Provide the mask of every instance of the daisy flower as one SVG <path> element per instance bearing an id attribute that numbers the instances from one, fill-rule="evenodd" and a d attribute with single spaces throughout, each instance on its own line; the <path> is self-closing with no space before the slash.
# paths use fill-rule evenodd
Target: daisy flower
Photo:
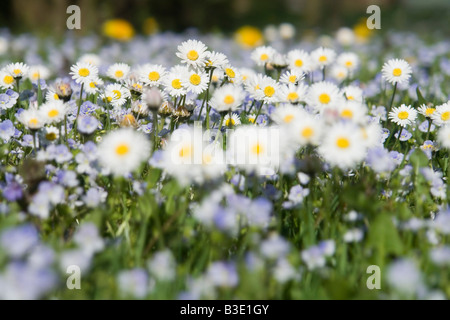
<path id="1" fill-rule="evenodd" d="M 196 68 L 203 68 L 207 64 L 209 55 L 209 51 L 207 51 L 207 47 L 203 43 L 199 41 L 191 39 L 181 43 L 178 47 L 178 51 L 176 54 L 181 60 L 182 63 L 185 63 L 190 66 Z"/>
<path id="2" fill-rule="evenodd" d="M 392 84 L 396 84 L 398 83 L 403 84 L 407 84 L 411 75 L 412 71 L 411 67 L 405 60 L 401 59 L 391 59 L 385 63 L 382 68 L 382 77 L 387 81 Z"/>
<path id="3" fill-rule="evenodd" d="M 34 66 L 31 66 L 29 69 L 28 75 L 31 81 L 35 82 L 39 80 L 47 80 L 51 74 L 49 69 L 46 67 L 42 65 L 38 65 Z"/>
<path id="4" fill-rule="evenodd" d="M 140 67 L 138 71 L 139 76 L 139 80 L 146 85 L 151 86 L 158 86 L 163 80 L 166 74 L 166 72 L 165 68 L 160 65 L 150 64 L 144 64 L 146 65 Z"/>
<path id="5" fill-rule="evenodd" d="M 0 87 L 4 89 L 10 89 L 14 87 L 15 80 L 13 76 L 10 74 L 4 71 L 0 71 Z"/>
<path id="6" fill-rule="evenodd" d="M 311 60 L 310 56 L 306 51 L 295 49 L 296 50 L 292 50 L 287 53 L 287 61 L 289 68 L 290 69 L 294 71 L 302 73 L 306 73 L 310 71 L 312 69 L 311 66 Z"/>
<path id="7" fill-rule="evenodd" d="M 118 63 L 111 65 L 108 69 L 106 75 L 114 80 L 119 82 L 123 82 L 127 79 L 128 75 L 130 72 L 130 66 L 124 63 Z"/>
<path id="8" fill-rule="evenodd" d="M 450 149 L 450 126 L 444 126 L 440 128 L 437 135 L 437 140 L 443 148 Z"/>
<path id="9" fill-rule="evenodd" d="M 288 64 L 286 59 L 285 55 L 282 54 L 278 52 L 275 52 L 275 53 L 272 57 L 268 62 L 272 67 L 281 69 L 287 67 Z"/>
<path id="10" fill-rule="evenodd" d="M 234 111 L 242 104 L 245 98 L 245 94 L 243 90 L 239 87 L 232 84 L 226 84 L 215 91 L 209 103 L 217 112 L 221 112 Z"/>
<path id="11" fill-rule="evenodd" d="M 149 113 L 149 109 L 147 105 L 147 104 L 140 100 L 136 100 L 138 101 L 133 101 L 131 107 L 132 112 L 133 112 L 142 116 L 147 116 Z"/>
<path id="12" fill-rule="evenodd" d="M 249 114 L 247 115 L 247 119 L 249 122 L 254 124 L 256 120 L 256 114 L 254 113 Z"/>
<path id="13" fill-rule="evenodd" d="M 223 67 L 223 71 L 227 80 L 231 83 L 235 84 L 236 85 L 240 85 L 241 83 L 241 76 L 239 73 L 238 69 L 235 68 L 229 65 L 227 65 Z"/>
<path id="14" fill-rule="evenodd" d="M 269 46 L 263 46 L 256 48 L 251 54 L 251 59 L 259 66 L 263 66 L 267 63 L 268 63 L 272 60 L 274 55 L 275 55 L 276 51 L 275 49 Z"/>
<path id="15" fill-rule="evenodd" d="M 356 123 L 364 123 L 366 119 L 367 109 L 365 105 L 360 102 L 354 101 L 344 101 L 339 104 L 338 105 L 337 110 L 340 118 L 346 120 L 352 121 Z"/>
<path id="16" fill-rule="evenodd" d="M 320 118 L 311 116 L 304 111 L 298 121 L 293 122 L 291 126 L 285 128 L 289 131 L 287 131 L 287 135 L 288 139 L 299 145 L 299 147 L 303 147 L 308 145 L 317 146 L 320 142 L 322 136 L 323 128 L 323 122 Z"/>
<path id="17" fill-rule="evenodd" d="M 427 118 L 431 118 L 433 114 L 436 110 L 432 105 L 427 105 L 423 104 L 419 107 L 418 112 Z"/>
<path id="18" fill-rule="evenodd" d="M 251 98 L 256 99 L 260 98 L 261 94 L 260 95 L 261 83 L 265 76 L 259 73 L 256 74 L 252 75 L 251 75 L 249 79 L 244 83 L 244 86 L 246 90 L 250 95 Z"/>
<path id="19" fill-rule="evenodd" d="M 115 107 L 119 107 L 123 106 L 126 102 L 126 101 L 131 95 L 130 91 L 119 84 L 111 84 L 107 86 L 106 85 L 104 94 L 101 95 L 101 98 L 106 101 L 105 102 L 109 103 L 113 106 Z"/>
<path id="20" fill-rule="evenodd" d="M 45 120 L 42 116 L 42 115 L 38 110 L 34 108 L 30 108 L 21 112 L 18 117 L 17 120 L 30 130 L 37 130 L 41 128 L 46 124 Z"/>
<path id="21" fill-rule="evenodd" d="M 280 86 L 280 100 L 283 102 L 293 103 L 297 103 L 301 101 L 304 101 L 306 97 L 307 87 L 306 85 L 300 84 L 298 86 L 291 84 L 287 85 Z"/>
<path id="22" fill-rule="evenodd" d="M 350 123 L 345 124 L 339 123 L 328 129 L 318 150 L 320 155 L 330 164 L 338 167 L 342 169 L 348 169 L 353 168 L 365 158 L 366 148 L 361 136 L 354 133 L 359 129 Z"/>
<path id="23" fill-rule="evenodd" d="M 341 66 L 346 68 L 349 72 L 349 73 L 353 73 L 359 66 L 359 58 L 355 53 L 351 52 L 345 52 L 347 53 L 342 53 L 338 56 L 337 60 L 337 64 Z"/>
<path id="24" fill-rule="evenodd" d="M 97 77 L 90 79 L 86 82 L 86 83 L 84 88 L 87 94 L 96 94 L 99 90 L 99 88 L 103 85 L 103 81 L 101 78 Z"/>
<path id="25" fill-rule="evenodd" d="M 412 124 L 415 120 L 417 116 L 417 111 L 410 106 L 405 106 L 407 105 L 403 104 L 399 107 L 394 107 L 388 116 L 393 122 L 403 127 L 405 127 L 408 125 Z"/>
<path id="26" fill-rule="evenodd" d="M 378 146 L 382 146 L 384 141 L 383 138 L 383 129 L 379 122 L 374 122 L 367 124 L 363 125 L 360 129 L 360 133 L 363 140 L 364 144 L 368 150 L 369 149 Z"/>
<path id="27" fill-rule="evenodd" d="M 8 64 L 4 69 L 4 71 L 11 75 L 14 79 L 20 79 L 28 76 L 29 68 L 26 64 L 22 63 L 10 63 L 12 64 Z"/>
<path id="28" fill-rule="evenodd" d="M 101 63 L 101 58 L 96 54 L 90 53 L 89 53 L 82 55 L 78 60 L 79 62 L 88 63 L 94 66 L 99 67 Z"/>
<path id="29" fill-rule="evenodd" d="M 231 118 L 230 117 L 228 113 L 224 118 L 224 122 L 223 126 L 228 127 L 232 126 L 233 127 L 237 125 L 240 125 L 241 123 L 239 115 L 236 113 L 232 113 Z"/>
<path id="30" fill-rule="evenodd" d="M 259 85 L 260 87 L 261 88 L 256 91 L 257 92 L 257 96 L 259 100 L 264 100 L 265 103 L 274 103 L 279 102 L 280 87 L 278 83 L 273 79 L 267 76 L 264 76 L 261 81 Z"/>
<path id="31" fill-rule="evenodd" d="M 58 139 L 59 137 L 59 132 L 58 128 L 57 128 L 53 126 L 48 126 L 50 127 L 45 127 L 43 134 L 46 140 L 50 141 L 54 141 Z"/>
<path id="32" fill-rule="evenodd" d="M 334 61 L 336 57 L 336 53 L 334 50 L 327 48 L 321 47 L 311 52 L 311 56 L 312 62 L 316 67 L 322 69 L 327 66 L 334 62 Z"/>
<path id="33" fill-rule="evenodd" d="M 182 83 L 182 79 L 184 75 L 188 73 L 188 68 L 183 66 L 175 66 L 170 69 L 170 71 L 164 79 L 163 83 L 164 87 L 164 91 L 168 93 L 171 97 L 179 97 L 187 93 L 186 89 Z"/>
<path id="34" fill-rule="evenodd" d="M 281 106 L 276 108 L 274 112 L 271 115 L 272 120 L 277 124 L 281 126 L 284 125 L 290 125 L 298 121 L 304 116 L 305 116 L 305 112 L 298 107 L 293 105 L 287 104 Z"/>
<path id="35" fill-rule="evenodd" d="M 342 95 L 341 95 L 338 87 L 334 84 L 330 82 L 319 82 L 312 84 L 309 88 L 307 96 L 307 102 L 318 110 L 320 111 L 327 107 L 331 107 L 337 104 L 342 99 Z"/>
<path id="36" fill-rule="evenodd" d="M 279 81 L 281 83 L 289 85 L 289 84 L 293 84 L 295 85 L 299 83 L 299 81 L 303 80 L 305 77 L 304 73 L 294 70 L 288 70 L 288 71 L 282 74 Z"/>
<path id="37" fill-rule="evenodd" d="M 57 123 L 63 120 L 68 110 L 67 106 L 63 101 L 59 100 L 54 100 L 56 101 L 51 101 L 44 104 L 39 108 L 39 112 L 41 113 L 42 117 L 46 123 Z"/>
<path id="38" fill-rule="evenodd" d="M 438 106 L 436 106 L 436 110 L 432 113 L 431 118 L 436 125 L 441 126 L 446 125 L 450 123 L 450 101 L 448 102 Z"/>
<path id="39" fill-rule="evenodd" d="M 339 65 L 333 65 L 330 70 L 330 74 L 332 78 L 333 78 L 340 82 L 344 81 L 348 76 L 349 74 L 348 69 L 344 67 Z"/>
<path id="40" fill-rule="evenodd" d="M 97 78 L 98 74 L 98 68 L 95 66 L 89 63 L 83 62 L 78 62 L 70 68 L 71 72 L 70 73 L 75 81 L 80 84 L 89 82 L 92 78 Z"/>
<path id="41" fill-rule="evenodd" d="M 245 68 L 241 68 L 240 67 L 239 72 L 241 76 L 241 81 L 245 86 L 246 81 L 257 74 L 256 73 L 253 69 Z"/>
<path id="42" fill-rule="evenodd" d="M 344 87 L 341 91 L 342 93 L 346 98 L 348 100 L 360 102 L 363 102 L 364 98 L 363 97 L 363 90 L 360 88 L 356 86 L 351 85 L 351 86 Z"/>
<path id="43" fill-rule="evenodd" d="M 222 68 L 229 64 L 229 61 L 226 55 L 222 53 L 213 51 L 214 52 L 208 52 L 207 57 L 206 67 L 209 68 Z"/>
<path id="44" fill-rule="evenodd" d="M 207 89 L 209 81 L 209 76 L 206 72 L 202 71 L 196 71 L 192 70 L 184 74 L 181 80 L 182 85 L 186 88 L 186 90 L 196 94 L 200 94 Z"/>
<path id="45" fill-rule="evenodd" d="M 55 101 L 59 101 L 60 99 L 57 93 L 52 89 L 48 89 L 46 94 L 45 97 L 46 102 Z"/>
<path id="46" fill-rule="evenodd" d="M 100 164 L 115 175 L 124 175 L 132 172 L 138 168 L 141 163 L 147 160 L 150 155 L 151 143 L 144 135 L 131 129 L 125 128 L 111 132 L 103 138 L 98 147 L 98 152 Z"/>

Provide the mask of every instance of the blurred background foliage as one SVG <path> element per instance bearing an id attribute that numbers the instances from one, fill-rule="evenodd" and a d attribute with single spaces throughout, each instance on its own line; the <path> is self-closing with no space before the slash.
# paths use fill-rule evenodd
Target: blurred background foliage
<path id="1" fill-rule="evenodd" d="M 66 31 L 67 7 L 71 5 L 78 5 L 81 9 L 81 22 L 82 28 L 78 33 L 85 34 L 101 31 L 103 23 L 109 19 L 118 18 L 129 20 L 137 33 L 151 33 L 157 30 L 179 32 L 191 28 L 195 28 L 202 32 L 231 32 L 244 25 L 251 25 L 261 28 L 270 24 L 291 23 L 299 30 L 312 29 L 322 32 L 333 31 L 342 26 L 352 26 L 368 16 L 365 9 L 372 4 L 379 5 L 381 9 L 382 31 L 385 32 L 392 28 L 403 30 L 413 30 L 417 32 L 439 32 L 449 35 L 448 18 L 450 14 L 450 0 L 292 0 L 116 0 L 112 1 L 96 0 L 2 0 L 0 14 L 0 27 L 6 27 L 14 33 L 32 32 L 44 35 L 48 34 L 61 35 Z"/>

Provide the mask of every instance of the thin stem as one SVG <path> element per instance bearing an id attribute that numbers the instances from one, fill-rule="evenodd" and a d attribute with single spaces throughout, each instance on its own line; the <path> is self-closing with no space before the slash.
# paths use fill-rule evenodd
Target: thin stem
<path id="1" fill-rule="evenodd" d="M 400 140 L 402 131 L 403 131 L 403 127 L 401 127 L 397 138 L 393 146 L 392 150 L 394 150 L 397 144 Z"/>
<path id="2" fill-rule="evenodd" d="M 325 81 L 326 72 L 325 69 L 327 68 L 323 67 L 322 72 L 322 81 Z"/>
<path id="3" fill-rule="evenodd" d="M 110 106 L 108 103 L 106 106 L 106 112 L 107 110 L 106 114 L 107 126 L 108 131 L 112 130 L 111 129 L 110 111 Z"/>
<path id="4" fill-rule="evenodd" d="M 228 122 L 228 127 L 231 129 L 233 125 L 232 120 L 232 112 L 230 109 L 228 113 L 229 117 Z"/>
<path id="5" fill-rule="evenodd" d="M 256 100 L 253 100 L 253 101 L 248 111 L 247 112 L 249 115 L 250 113 L 253 108 L 255 104 Z"/>
<path id="6" fill-rule="evenodd" d="M 154 143 L 154 149 L 156 149 L 158 144 L 158 126 L 157 111 L 155 110 L 153 110 L 153 118 L 152 116 L 153 126 L 152 131 L 153 139 L 152 139 Z"/>
<path id="7" fill-rule="evenodd" d="M 221 118 L 218 129 L 218 132 L 217 133 L 214 141 L 216 142 L 217 141 L 220 134 L 224 119 L 225 115 L 225 113 L 222 113 Z"/>
<path id="8" fill-rule="evenodd" d="M 428 119 L 428 126 L 426 138 L 425 140 L 429 140 L 429 136 L 431 128 L 432 123 L 432 119 Z"/>
<path id="9" fill-rule="evenodd" d="M 389 115 L 389 113 L 391 110 L 395 95 L 397 87 L 397 81 L 394 86 L 394 89 L 392 97 L 390 103 L 389 108 L 387 112 Z"/>
<path id="10" fill-rule="evenodd" d="M 205 96 L 202 103 L 197 120 L 200 120 L 201 115 L 205 104 L 208 100 L 209 98 L 209 94 L 210 86 L 212 81 L 211 81 L 214 70 L 214 68 L 211 68 L 209 75 L 209 80 Z M 208 104 L 207 106 L 207 116 L 209 115 Z M 209 130 L 209 127 L 208 128 Z"/>
<path id="11" fill-rule="evenodd" d="M 77 131 L 77 126 L 76 126 L 80 112 L 82 101 L 82 96 L 84 87 L 84 83 L 82 83 L 81 86 L 79 98 L 77 112 L 76 118 L 73 125 L 73 129 Z"/>
<path id="12" fill-rule="evenodd" d="M 261 105 L 256 115 L 255 120 L 255 125 L 257 124 L 257 120 L 260 114 L 264 104 L 264 101 L 261 101 Z"/>

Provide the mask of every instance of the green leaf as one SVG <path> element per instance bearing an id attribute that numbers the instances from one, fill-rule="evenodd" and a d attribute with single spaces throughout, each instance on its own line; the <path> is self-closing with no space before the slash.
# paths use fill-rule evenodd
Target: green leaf
<path id="1" fill-rule="evenodd" d="M 410 156 L 410 161 L 414 168 L 418 168 L 425 167 L 428 165 L 429 160 L 423 151 L 419 149 L 415 149 Z"/>
<path id="2" fill-rule="evenodd" d="M 417 87 L 416 91 L 418 99 L 418 103 L 419 105 L 426 104 L 427 102 L 424 98 L 421 92 L 420 91 L 419 87 Z"/>

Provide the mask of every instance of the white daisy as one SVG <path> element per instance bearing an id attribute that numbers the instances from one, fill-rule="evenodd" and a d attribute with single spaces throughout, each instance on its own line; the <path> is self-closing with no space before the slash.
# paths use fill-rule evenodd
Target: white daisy
<path id="1" fill-rule="evenodd" d="M 343 96 L 344 95 L 345 96 L 347 100 L 355 101 L 359 102 L 363 102 L 364 98 L 363 97 L 363 90 L 357 86 L 351 85 L 352 86 L 348 86 L 344 87 L 341 91 Z"/>
<path id="2" fill-rule="evenodd" d="M 427 118 L 431 118 L 433 114 L 436 110 L 436 108 L 432 105 L 427 105 L 423 104 L 419 107 L 418 112 Z"/>
<path id="3" fill-rule="evenodd" d="M 10 63 L 12 64 L 8 64 L 4 69 L 4 71 L 10 74 L 14 79 L 18 79 L 25 78 L 28 76 L 29 68 L 26 64 L 22 63 Z"/>
<path id="4" fill-rule="evenodd" d="M 450 149 L 450 126 L 444 126 L 440 128 L 437 135 L 437 140 L 443 148 Z"/>
<path id="5" fill-rule="evenodd" d="M 276 51 L 275 49 L 269 46 L 260 46 L 262 47 L 257 47 L 251 54 L 251 59 L 259 66 L 264 66 L 264 65 L 272 60 L 274 55 L 275 55 Z"/>
<path id="6" fill-rule="evenodd" d="M 29 129 L 33 130 L 37 130 L 41 128 L 46 124 L 45 120 L 42 116 L 42 115 L 38 110 L 34 108 L 30 108 L 21 112 L 18 117 L 17 120 Z"/>
<path id="7" fill-rule="evenodd" d="M 287 53 L 287 62 L 290 69 L 302 73 L 306 73 L 312 70 L 311 59 L 310 55 L 305 51 L 296 49 L 292 50 Z"/>
<path id="8" fill-rule="evenodd" d="M 181 80 L 183 87 L 185 87 L 187 91 L 189 91 L 196 94 L 200 94 L 207 89 L 209 81 L 209 76 L 206 72 L 202 71 L 196 71 L 192 70 L 184 74 Z"/>
<path id="9" fill-rule="evenodd" d="M 71 72 L 70 73 L 75 81 L 80 84 L 89 82 L 92 78 L 97 78 L 98 74 L 98 68 L 95 66 L 89 63 L 83 62 L 78 62 L 70 68 Z"/>
<path id="10" fill-rule="evenodd" d="M 337 64 L 344 67 L 351 73 L 353 73 L 359 67 L 360 61 L 359 63 L 359 58 L 355 53 L 351 52 L 345 52 L 347 53 L 342 53 L 338 56 L 337 60 Z"/>
<path id="11" fill-rule="evenodd" d="M 330 164 L 338 167 L 342 169 L 348 169 L 353 168 L 364 159 L 366 152 L 366 148 L 361 136 L 354 133 L 359 129 L 350 123 L 345 124 L 339 123 L 328 129 L 318 150 L 320 155 Z"/>
<path id="12" fill-rule="evenodd" d="M 89 53 L 82 55 L 78 60 L 79 62 L 88 63 L 94 66 L 99 67 L 101 64 L 101 58 L 96 54 L 90 53 Z"/>
<path id="13" fill-rule="evenodd" d="M 323 128 L 323 121 L 318 117 L 314 117 L 310 115 L 305 112 L 303 112 L 302 116 L 292 123 L 292 125 L 285 128 L 288 130 L 287 135 L 288 139 L 299 145 L 297 147 L 303 147 L 308 145 L 317 146 L 320 142 L 322 136 Z"/>
<path id="14" fill-rule="evenodd" d="M 31 66 L 29 69 L 28 75 L 30 79 L 30 80 L 35 82 L 39 80 L 47 80 L 51 74 L 49 69 L 45 66 L 41 65 L 37 65 L 35 66 Z"/>
<path id="15" fill-rule="evenodd" d="M 291 125 L 296 122 L 300 120 L 299 119 L 305 115 L 305 112 L 297 106 L 296 106 L 289 104 L 285 104 L 276 108 L 270 116 L 275 123 L 281 126 Z"/>
<path id="16" fill-rule="evenodd" d="M 278 83 L 273 79 L 271 77 L 265 76 L 264 76 L 259 84 L 260 88 L 259 90 L 256 90 L 258 100 L 262 100 L 266 103 L 275 103 L 280 101 L 280 87 Z"/>
<path id="17" fill-rule="evenodd" d="M 366 119 L 367 111 L 368 111 L 366 106 L 360 102 L 354 101 L 348 101 L 342 100 L 342 102 L 338 104 L 337 110 L 340 118 L 358 123 L 364 123 Z"/>
<path id="18" fill-rule="evenodd" d="M 393 122 L 403 127 L 405 127 L 408 125 L 413 124 L 417 116 L 417 111 L 410 106 L 408 106 L 404 104 L 403 104 L 399 107 L 394 107 L 388 116 Z"/>
<path id="19" fill-rule="evenodd" d="M 45 100 L 46 102 L 55 101 L 59 101 L 60 99 L 57 93 L 52 89 L 48 89 L 46 94 L 45 96 Z"/>
<path id="20" fill-rule="evenodd" d="M 233 127 L 241 124 L 241 121 L 239 115 L 236 113 L 232 113 L 231 118 L 230 118 L 229 114 L 226 114 L 226 116 L 224 118 L 223 126 L 228 127 Z"/>
<path id="21" fill-rule="evenodd" d="M 157 86 L 163 82 L 166 74 L 166 72 L 165 68 L 160 65 L 150 64 L 144 64 L 146 65 L 140 67 L 138 71 L 139 76 L 139 80 L 146 85 L 151 86 Z"/>
<path id="22" fill-rule="evenodd" d="M 289 70 L 287 71 L 281 75 L 279 82 L 287 85 L 292 84 L 296 85 L 297 84 L 305 78 L 305 76 L 303 72 L 300 72 L 296 70 Z"/>
<path id="23" fill-rule="evenodd" d="M 110 66 L 107 71 L 107 76 L 119 82 L 123 82 L 127 79 L 128 75 L 130 72 L 130 66 L 124 63 L 117 63 Z"/>
<path id="24" fill-rule="evenodd" d="M 349 72 L 347 68 L 340 65 L 333 65 L 330 69 L 330 73 L 331 77 L 335 79 L 340 82 L 344 81 L 349 75 Z"/>
<path id="25" fill-rule="evenodd" d="M 56 101 L 51 101 L 44 104 L 40 106 L 39 111 L 40 112 L 42 117 L 46 123 L 57 123 L 63 120 L 68 110 L 67 105 L 61 100 L 54 100 Z"/>
<path id="26" fill-rule="evenodd" d="M 407 84 L 411 75 L 412 71 L 411 67 L 405 60 L 401 59 L 391 59 L 385 63 L 382 68 L 382 77 L 387 81 L 392 84 L 400 83 L 401 84 Z"/>
<path id="27" fill-rule="evenodd" d="M 227 65 L 222 68 L 226 78 L 229 82 L 234 84 L 236 85 L 240 85 L 242 80 L 241 77 L 241 76 L 237 68 L 235 68 L 229 65 Z"/>
<path id="28" fill-rule="evenodd" d="M 111 132 L 103 138 L 98 147 L 98 152 L 100 164 L 115 175 L 124 175 L 132 172 L 138 168 L 141 163 L 147 160 L 150 155 L 151 145 L 150 141 L 146 137 L 146 136 L 131 129 L 124 128 Z"/>
<path id="29" fill-rule="evenodd" d="M 4 71 L 0 71 L 0 87 L 4 89 L 10 89 L 14 87 L 15 81 L 14 77 L 8 73 Z"/>
<path id="30" fill-rule="evenodd" d="M 186 94 L 187 92 L 186 88 L 182 85 L 182 79 L 184 75 L 188 73 L 188 67 L 178 65 L 171 68 L 169 72 L 164 79 L 163 83 L 164 87 L 164 91 L 168 93 L 171 97 L 179 97 Z"/>
<path id="31" fill-rule="evenodd" d="M 105 102 L 109 103 L 113 106 L 115 107 L 119 107 L 123 106 L 126 102 L 126 101 L 131 95 L 130 91 L 119 84 L 110 84 L 105 87 L 105 91 L 101 96 L 101 97 Z"/>
<path id="32" fill-rule="evenodd" d="M 239 72 L 241 76 L 241 81 L 245 86 L 246 81 L 257 74 L 256 73 L 253 69 L 245 68 L 241 68 L 240 67 Z"/>
<path id="33" fill-rule="evenodd" d="M 445 125 L 450 124 L 450 101 L 440 105 L 436 106 L 436 110 L 432 113 L 431 118 L 436 125 L 441 126 Z"/>
<path id="34" fill-rule="evenodd" d="M 332 63 L 333 63 L 336 57 L 336 53 L 334 50 L 327 48 L 321 47 L 311 52 L 311 57 L 313 65 L 317 68 L 322 69 L 327 66 L 328 66 Z"/>
<path id="35" fill-rule="evenodd" d="M 281 102 L 296 103 L 297 103 L 301 101 L 305 101 L 306 97 L 306 93 L 308 89 L 306 85 L 302 84 L 299 84 L 298 86 L 291 84 L 287 85 L 280 86 L 280 98 Z"/>
<path id="36" fill-rule="evenodd" d="M 176 54 L 181 60 L 182 63 L 185 63 L 195 68 L 203 68 L 207 64 L 208 60 L 209 53 L 206 46 L 202 42 L 195 40 L 189 40 L 181 43 L 178 47 L 178 51 Z"/>
<path id="37" fill-rule="evenodd" d="M 260 91 L 261 87 L 261 83 L 263 80 L 265 76 L 259 73 L 254 74 L 250 76 L 250 77 L 244 84 L 245 90 L 249 93 L 251 98 L 255 99 L 259 99 L 261 96 Z"/>
<path id="38" fill-rule="evenodd" d="M 85 83 L 85 87 L 84 88 L 87 94 L 96 94 L 99 90 L 99 89 L 103 84 L 103 80 L 100 78 L 99 77 L 95 77 L 95 78 L 90 79 Z"/>
<path id="39" fill-rule="evenodd" d="M 206 67 L 209 68 L 222 68 L 230 63 L 226 55 L 222 53 L 213 51 L 214 52 L 207 52 L 207 58 Z"/>
<path id="40" fill-rule="evenodd" d="M 330 82 L 319 82 L 312 84 L 309 88 L 307 96 L 307 101 L 311 106 L 315 107 L 318 111 L 322 111 L 325 108 L 332 107 L 334 106 L 343 99 L 342 95 L 341 95 L 338 87 L 334 84 Z"/>
<path id="41" fill-rule="evenodd" d="M 227 84 L 215 90 L 209 103 L 213 109 L 214 108 L 217 112 L 235 111 L 243 102 L 245 98 L 245 94 L 243 90 L 239 87 L 232 84 Z"/>
<path id="42" fill-rule="evenodd" d="M 379 122 L 373 122 L 363 125 L 360 129 L 360 133 L 365 146 L 368 149 L 378 146 L 383 146 L 383 129 Z"/>

